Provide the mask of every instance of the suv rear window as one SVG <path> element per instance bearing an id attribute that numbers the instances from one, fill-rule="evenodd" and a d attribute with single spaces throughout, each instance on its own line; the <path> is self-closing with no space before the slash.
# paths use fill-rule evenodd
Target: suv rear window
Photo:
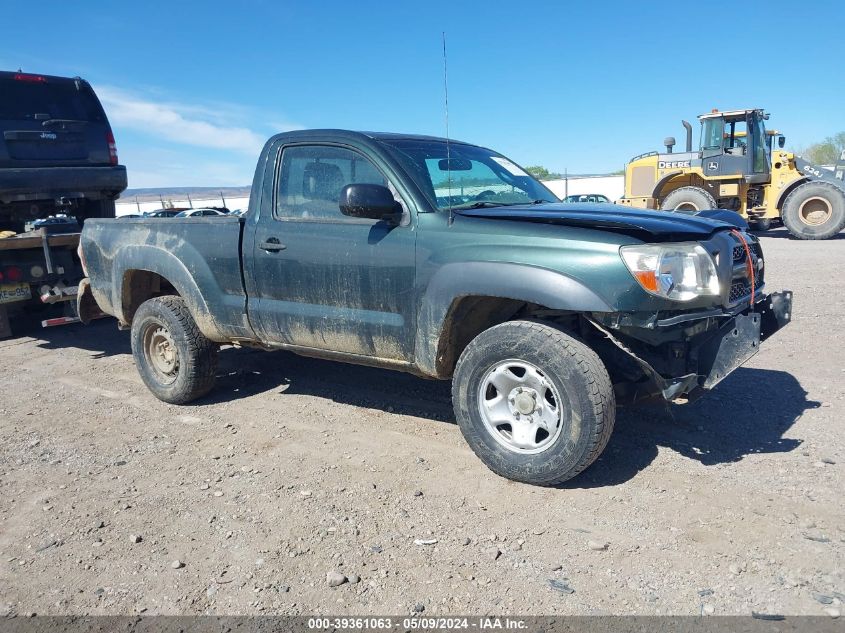
<path id="1" fill-rule="evenodd" d="M 3 77 L 0 81 L 0 120 L 33 120 L 36 114 L 42 115 L 39 119 L 45 118 L 104 122 L 105 115 L 90 86 L 83 82 L 66 81 L 56 82 L 40 82 L 24 81 Z"/>

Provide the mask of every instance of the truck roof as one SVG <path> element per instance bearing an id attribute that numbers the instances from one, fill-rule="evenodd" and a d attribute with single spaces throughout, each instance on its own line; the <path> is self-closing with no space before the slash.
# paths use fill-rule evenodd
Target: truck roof
<path id="1" fill-rule="evenodd" d="M 742 109 L 721 111 L 717 110 L 697 116 L 701 120 L 712 118 L 723 117 L 731 118 L 730 117 L 742 116 L 754 112 L 763 112 L 762 108 L 752 108 L 748 109 Z"/>
<path id="2" fill-rule="evenodd" d="M 408 140 L 442 142 L 447 142 L 447 138 L 426 135 L 388 132 L 359 131 L 340 129 L 309 129 L 305 130 L 297 130 L 281 133 L 275 136 L 295 137 L 300 136 L 306 136 L 310 137 L 323 135 L 342 138 L 344 137 L 361 139 L 365 138 L 377 140 Z M 470 143 L 450 138 L 448 142 L 455 144 L 471 145 Z"/>

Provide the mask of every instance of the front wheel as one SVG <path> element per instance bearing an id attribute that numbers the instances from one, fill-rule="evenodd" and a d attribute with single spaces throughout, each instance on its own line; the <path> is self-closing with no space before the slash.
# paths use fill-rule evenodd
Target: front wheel
<path id="1" fill-rule="evenodd" d="M 795 238 L 809 240 L 828 239 L 839 233 L 845 226 L 845 193 L 834 185 L 826 182 L 817 182 L 811 181 L 798 186 L 786 197 L 782 210 L 783 223 Z"/>
<path id="2" fill-rule="evenodd" d="M 134 359 L 141 378 L 152 393 L 161 400 L 173 404 L 186 404 L 208 393 L 215 384 L 218 346 L 201 333 L 182 298 L 174 296 L 163 296 L 148 300 L 139 307 L 132 321 L 131 344 Z"/>
<path id="3" fill-rule="evenodd" d="M 667 195 L 662 201 L 660 205 L 661 210 L 677 211 L 687 213 L 695 213 L 699 211 L 719 208 L 716 201 L 711 194 L 702 188 L 691 186 L 686 186 L 674 190 Z"/>
<path id="4" fill-rule="evenodd" d="M 543 486 L 556 485 L 574 477 L 597 459 L 609 440 L 615 420 L 615 402 L 613 390 L 607 371 L 599 357 L 585 344 L 551 325 L 530 321 L 514 321 L 498 325 L 483 332 L 470 343 L 461 355 L 454 373 L 452 391 L 455 414 L 462 433 L 475 454 L 494 472 L 509 479 Z"/>

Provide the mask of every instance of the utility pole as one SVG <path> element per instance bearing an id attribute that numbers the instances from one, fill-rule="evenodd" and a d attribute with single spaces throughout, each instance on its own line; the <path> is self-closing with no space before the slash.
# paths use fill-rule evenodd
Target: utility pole
<path id="1" fill-rule="evenodd" d="M 191 198 L 190 193 L 187 193 L 187 196 L 190 208 L 193 209 L 193 206 Z"/>
<path id="2" fill-rule="evenodd" d="M 564 171 L 565 191 L 564 198 L 568 197 L 568 169 L 566 168 L 565 167 Z"/>
<path id="3" fill-rule="evenodd" d="M 141 212 L 140 206 L 137 196 L 135 197 L 136 205 L 139 215 Z"/>
<path id="4" fill-rule="evenodd" d="M 223 196 L 223 192 L 221 191 L 220 193 L 221 199 L 223 203 L 223 207 L 226 208 L 227 208 L 225 197 Z"/>

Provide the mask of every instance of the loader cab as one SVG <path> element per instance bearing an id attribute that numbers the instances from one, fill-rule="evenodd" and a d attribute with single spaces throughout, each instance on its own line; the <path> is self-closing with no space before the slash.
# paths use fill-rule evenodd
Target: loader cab
<path id="1" fill-rule="evenodd" d="M 722 112 L 716 111 L 700 116 L 701 126 L 700 152 L 702 164 L 702 170 L 705 177 L 733 176 L 743 178 L 748 184 L 761 184 L 769 182 L 771 169 L 771 140 L 765 129 L 764 120 L 769 117 L 761 109 L 750 109 Z"/>

